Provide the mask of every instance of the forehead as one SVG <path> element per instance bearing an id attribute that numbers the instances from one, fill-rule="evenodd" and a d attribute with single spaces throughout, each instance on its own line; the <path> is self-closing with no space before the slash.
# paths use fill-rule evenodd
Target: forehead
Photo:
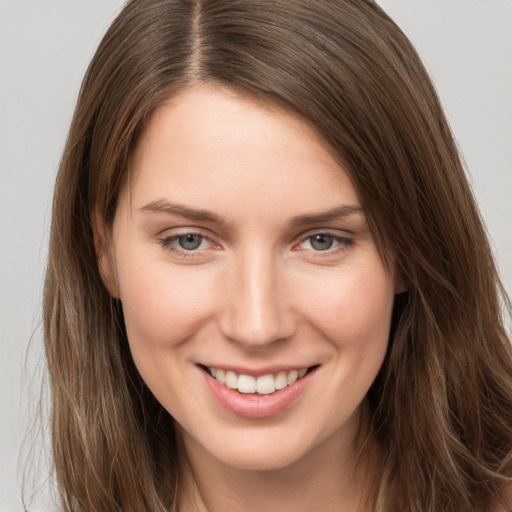
<path id="1" fill-rule="evenodd" d="M 137 206 L 169 196 L 178 202 L 189 201 L 210 207 L 235 203 L 251 203 L 260 208 L 271 206 L 281 209 L 290 201 L 301 202 L 301 208 L 317 209 L 321 201 L 323 207 L 338 207 L 340 202 L 354 204 L 358 203 L 357 195 L 347 174 L 311 126 L 297 116 L 275 106 L 260 103 L 225 90 L 207 87 L 196 87 L 181 92 L 159 107 L 149 118 L 132 158 L 130 181 L 130 195 Z"/>

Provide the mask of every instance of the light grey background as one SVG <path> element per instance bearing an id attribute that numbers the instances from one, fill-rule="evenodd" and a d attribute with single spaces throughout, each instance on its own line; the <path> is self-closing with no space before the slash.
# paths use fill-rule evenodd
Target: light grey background
<path id="1" fill-rule="evenodd" d="M 19 449 L 26 428 L 28 413 L 34 412 L 29 387 L 33 363 L 23 372 L 23 362 L 29 340 L 33 333 L 33 354 L 40 353 L 41 339 L 39 328 L 42 280 L 46 257 L 52 186 L 82 76 L 99 40 L 121 5 L 122 0 L 0 0 L 0 512 L 22 511 L 17 465 Z M 416 45 L 434 79 L 467 164 L 474 190 L 489 228 L 503 277 L 510 294 L 512 287 L 512 110 L 512 0 L 380 0 L 381 4 L 405 31 Z M 41 498 L 30 510 L 51 511 Z"/>

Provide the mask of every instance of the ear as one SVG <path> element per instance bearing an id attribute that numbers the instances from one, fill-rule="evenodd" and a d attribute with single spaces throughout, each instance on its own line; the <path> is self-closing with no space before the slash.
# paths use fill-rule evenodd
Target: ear
<path id="1" fill-rule="evenodd" d="M 103 215 L 95 208 L 91 213 L 91 222 L 93 233 L 95 251 L 99 273 L 103 283 L 110 295 L 114 298 L 119 299 L 119 292 L 113 260 L 111 251 L 110 238 Z"/>

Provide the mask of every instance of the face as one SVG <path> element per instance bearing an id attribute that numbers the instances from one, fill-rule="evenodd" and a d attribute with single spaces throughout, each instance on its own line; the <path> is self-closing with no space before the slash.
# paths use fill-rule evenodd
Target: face
<path id="1" fill-rule="evenodd" d="M 238 468 L 268 469 L 284 467 L 327 445 L 349 445 L 354 439 L 364 398 L 382 363 L 386 351 L 395 287 L 394 276 L 384 265 L 370 233 L 353 184 L 310 127 L 296 116 L 214 88 L 192 88 L 175 96 L 153 113 L 132 159 L 129 183 L 120 198 L 112 230 L 112 253 L 99 249 L 100 266 L 107 286 L 122 302 L 130 348 L 139 372 L 160 403 L 174 417 L 186 447 Z"/>

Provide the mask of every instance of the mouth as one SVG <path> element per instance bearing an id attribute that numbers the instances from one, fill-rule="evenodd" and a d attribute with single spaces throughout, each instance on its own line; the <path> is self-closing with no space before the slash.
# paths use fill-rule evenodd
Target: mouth
<path id="1" fill-rule="evenodd" d="M 237 370 L 210 366 L 198 365 L 205 378 L 205 382 L 212 396 L 221 407 L 230 414 L 244 419 L 255 420 L 263 420 L 275 417 L 281 417 L 280 414 L 291 409 L 293 403 L 299 403 L 301 397 L 305 395 L 320 365 L 308 367 L 284 368 L 269 369 L 261 371 L 249 371 L 241 368 Z"/>
<path id="2" fill-rule="evenodd" d="M 303 378 L 309 373 L 316 369 L 319 365 L 294 369 L 286 371 L 280 371 L 276 373 L 268 373 L 257 377 L 255 376 L 219 368 L 203 366 L 199 366 L 214 379 L 219 383 L 229 389 L 237 391 L 242 394 L 271 395 L 292 385 Z"/>

